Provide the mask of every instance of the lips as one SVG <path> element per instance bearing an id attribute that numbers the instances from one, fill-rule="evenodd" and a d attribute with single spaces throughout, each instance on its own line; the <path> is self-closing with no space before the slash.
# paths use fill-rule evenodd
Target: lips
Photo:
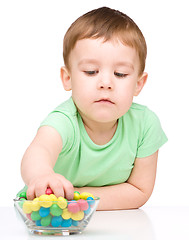
<path id="1" fill-rule="evenodd" d="M 111 100 L 107 98 L 104 98 L 100 99 L 94 102 L 101 103 L 113 104 L 115 103 L 111 101 Z"/>

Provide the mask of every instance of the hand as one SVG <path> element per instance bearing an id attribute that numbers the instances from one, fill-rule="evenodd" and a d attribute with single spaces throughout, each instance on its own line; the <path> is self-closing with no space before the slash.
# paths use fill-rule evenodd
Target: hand
<path id="1" fill-rule="evenodd" d="M 45 194 L 47 187 L 50 187 L 54 193 L 58 198 L 60 196 L 64 197 L 69 200 L 72 200 L 74 195 L 74 188 L 70 181 L 69 181 L 62 175 L 55 173 L 48 174 L 50 173 L 33 178 L 29 183 L 28 186 L 27 195 L 27 199 L 30 200 L 34 199 L 35 197 L 39 197 L 40 195 Z"/>

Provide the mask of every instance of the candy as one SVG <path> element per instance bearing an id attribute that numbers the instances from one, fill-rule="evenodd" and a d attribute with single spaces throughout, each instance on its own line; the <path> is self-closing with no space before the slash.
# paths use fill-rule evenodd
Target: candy
<path id="1" fill-rule="evenodd" d="M 39 213 L 41 217 L 45 217 L 49 215 L 50 211 L 50 208 L 47 208 L 41 207 L 39 211 Z"/>
<path id="2" fill-rule="evenodd" d="M 31 213 L 32 211 L 32 207 L 31 209 L 32 202 L 30 201 L 24 201 L 23 205 L 22 209 L 23 207 L 23 212 L 27 214 Z"/>
<path id="3" fill-rule="evenodd" d="M 74 226 L 78 226 L 79 225 L 79 221 L 72 220 L 72 225 Z"/>
<path id="4" fill-rule="evenodd" d="M 89 197 L 88 196 L 87 201 L 90 206 L 94 205 L 95 201 L 93 197 Z"/>
<path id="5" fill-rule="evenodd" d="M 61 216 L 54 216 L 53 218 L 52 216 L 51 225 L 54 227 L 59 227 L 62 223 L 63 220 Z"/>
<path id="6" fill-rule="evenodd" d="M 39 198 L 34 198 L 36 199 L 33 199 L 31 206 L 32 211 L 38 211 L 40 208 Z"/>
<path id="7" fill-rule="evenodd" d="M 35 221 L 36 226 L 41 226 L 41 220 L 36 220 L 38 221 Z"/>
<path id="8" fill-rule="evenodd" d="M 75 191 L 74 194 L 74 198 L 72 199 L 76 200 L 79 200 L 80 198 L 80 193 L 77 191 Z"/>
<path id="9" fill-rule="evenodd" d="M 85 215 L 88 215 L 90 213 L 91 209 L 90 205 L 87 210 L 84 210 Z"/>
<path id="10" fill-rule="evenodd" d="M 79 199 L 77 202 L 81 211 L 86 210 L 88 209 L 89 205 L 87 201 L 83 199 Z"/>
<path id="11" fill-rule="evenodd" d="M 45 217 L 42 217 L 41 220 L 41 224 L 42 226 L 46 226 L 50 225 L 52 217 L 53 216 L 49 215 Z"/>
<path id="12" fill-rule="evenodd" d="M 26 214 L 26 217 L 30 220 L 32 220 L 31 216 L 31 212 L 30 214 Z"/>
<path id="13" fill-rule="evenodd" d="M 70 227 L 72 224 L 72 219 L 66 219 L 68 220 L 63 220 L 61 226 L 64 227 Z"/>
<path id="14" fill-rule="evenodd" d="M 67 219 L 71 218 L 72 213 L 68 211 L 68 208 L 67 208 L 63 210 L 62 217 L 63 219 Z"/>
<path id="15" fill-rule="evenodd" d="M 50 208 L 50 213 L 54 216 L 58 216 L 62 215 L 63 211 L 57 204 L 52 204 L 52 206 Z"/>
<path id="16" fill-rule="evenodd" d="M 31 219 L 34 221 L 40 220 L 41 218 L 40 213 L 39 215 L 39 211 L 33 211 L 31 214 Z"/>
<path id="17" fill-rule="evenodd" d="M 24 197 L 20 197 L 18 203 L 29 220 L 35 222 L 36 226 L 63 227 L 67 228 L 73 226 L 78 226 L 82 221 L 86 215 L 90 214 L 92 205 L 94 205 L 95 201 L 93 195 L 87 192 L 80 193 L 76 191 L 74 193 L 74 199 L 68 202 L 64 197 L 56 197 L 48 188 L 45 194 L 41 195 L 40 197 L 36 197 L 33 201 L 26 200 Z M 24 194 L 20 196 L 24 196 Z"/>
<path id="18" fill-rule="evenodd" d="M 52 194 L 53 194 L 53 192 L 51 188 L 50 187 L 46 187 L 48 188 L 46 189 L 45 194 L 49 195 Z"/>
<path id="19" fill-rule="evenodd" d="M 57 202 L 57 204 L 61 209 L 65 209 L 67 207 L 67 203 L 68 204 L 66 199 L 62 197 L 58 197 Z"/>
<path id="20" fill-rule="evenodd" d="M 51 198 L 50 195 L 49 195 L 43 194 L 45 195 L 41 195 L 39 198 L 40 204 L 42 207 L 46 207 L 47 208 L 51 206 L 52 204 Z"/>
<path id="21" fill-rule="evenodd" d="M 23 193 L 22 191 L 19 195 L 19 198 L 23 198 L 27 199 L 27 196 L 25 190 Z"/>
<path id="22" fill-rule="evenodd" d="M 73 213 L 78 213 L 76 212 L 80 211 L 80 207 L 78 203 L 77 202 L 73 202 L 68 205 L 68 210 Z M 79 200 L 78 199 L 78 201 L 79 201 Z"/>
<path id="23" fill-rule="evenodd" d="M 71 218 L 76 221 L 79 221 L 83 219 L 84 217 L 84 212 L 82 211 L 78 211 L 80 212 L 74 213 L 71 214 Z"/>
<path id="24" fill-rule="evenodd" d="M 89 197 L 92 197 L 94 200 L 94 196 L 90 193 L 86 192 L 84 192 L 80 194 L 80 198 L 85 200 Z"/>
<path id="25" fill-rule="evenodd" d="M 57 201 L 58 200 L 56 196 L 54 194 L 50 194 L 49 197 L 50 201 Z"/>

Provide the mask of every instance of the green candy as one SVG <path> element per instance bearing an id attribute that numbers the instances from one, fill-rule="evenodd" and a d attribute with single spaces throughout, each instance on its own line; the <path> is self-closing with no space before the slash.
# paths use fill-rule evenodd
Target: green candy
<path id="1" fill-rule="evenodd" d="M 54 216 L 58 216 L 62 215 L 63 211 L 63 209 L 62 209 L 56 204 L 52 204 L 52 206 L 50 208 L 50 213 Z"/>
<path id="2" fill-rule="evenodd" d="M 50 225 L 52 217 L 50 214 L 48 216 L 44 217 L 41 218 L 41 224 L 42 226 L 46 226 Z"/>
<path id="3" fill-rule="evenodd" d="M 27 196 L 25 190 L 23 193 L 22 191 L 19 195 L 19 198 L 23 198 L 27 199 Z"/>
<path id="4" fill-rule="evenodd" d="M 40 213 L 39 215 L 39 211 L 33 211 L 31 214 L 31 219 L 34 221 L 40 220 L 41 218 Z"/>

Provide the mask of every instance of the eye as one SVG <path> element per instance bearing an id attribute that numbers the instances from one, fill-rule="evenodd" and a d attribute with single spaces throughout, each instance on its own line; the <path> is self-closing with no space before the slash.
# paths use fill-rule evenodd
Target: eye
<path id="1" fill-rule="evenodd" d="M 127 76 L 129 74 L 120 73 L 118 72 L 114 72 L 114 75 L 120 78 L 123 78 Z"/>
<path id="2" fill-rule="evenodd" d="M 84 73 L 90 76 L 96 75 L 99 71 L 84 71 Z"/>

